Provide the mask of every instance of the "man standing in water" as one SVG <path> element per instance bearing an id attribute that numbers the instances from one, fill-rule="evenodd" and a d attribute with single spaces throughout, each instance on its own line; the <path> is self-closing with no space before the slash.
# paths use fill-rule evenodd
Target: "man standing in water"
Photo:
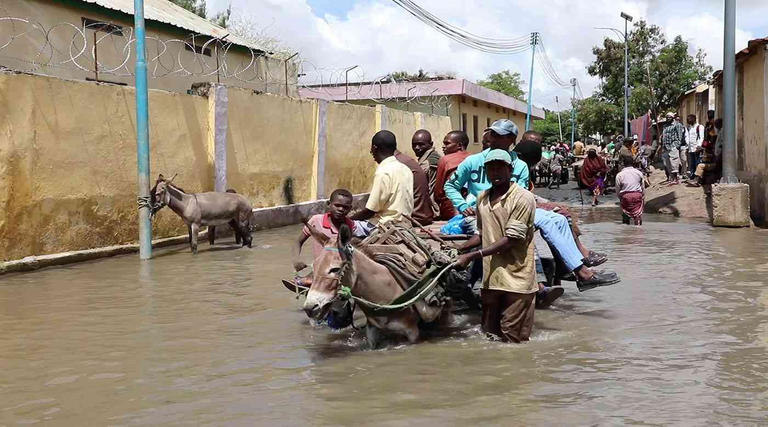
<path id="1" fill-rule="evenodd" d="M 538 286 L 535 279 L 534 248 L 533 244 L 535 200 L 532 193 L 511 182 L 513 168 L 511 155 L 506 150 L 492 149 L 485 158 L 485 169 L 492 188 L 480 194 L 477 207 L 479 232 L 464 244 L 464 249 L 482 245 L 482 249 L 462 255 L 457 261 L 457 266 L 466 267 L 472 260 L 483 259 L 482 312 L 482 327 L 485 332 L 506 341 L 518 343 L 529 340 L 533 325 L 535 296 Z"/>
<path id="2" fill-rule="evenodd" d="M 619 198 L 621 207 L 623 214 L 623 222 L 629 225 L 629 218 L 633 219 L 635 225 L 642 225 L 642 216 L 644 208 L 644 201 L 645 177 L 642 172 L 635 168 L 632 156 L 620 158 L 623 164 L 623 169 L 616 175 L 616 191 Z"/>

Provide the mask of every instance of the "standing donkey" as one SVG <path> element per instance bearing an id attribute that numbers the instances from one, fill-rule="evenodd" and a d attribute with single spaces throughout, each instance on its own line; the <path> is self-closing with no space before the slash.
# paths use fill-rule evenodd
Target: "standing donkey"
<path id="1" fill-rule="evenodd" d="M 213 245 L 216 225 L 229 224 L 233 229 L 238 240 L 242 240 L 242 245 L 252 247 L 252 238 L 250 232 L 250 225 L 252 214 L 252 207 L 248 200 L 240 194 L 225 192 L 186 193 L 183 189 L 173 184 L 173 178 L 167 181 L 161 173 L 151 191 L 152 216 L 166 205 L 184 220 L 188 227 L 191 250 L 196 254 L 198 233 L 201 226 L 208 226 L 209 242 Z"/>

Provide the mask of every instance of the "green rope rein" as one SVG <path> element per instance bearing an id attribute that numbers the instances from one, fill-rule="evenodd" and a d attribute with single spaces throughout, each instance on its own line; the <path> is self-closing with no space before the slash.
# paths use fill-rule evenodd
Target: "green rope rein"
<path id="1" fill-rule="evenodd" d="M 351 299 L 358 303 L 377 310 L 377 311 L 390 312 L 398 311 L 408 307 L 417 302 L 433 289 L 437 285 L 439 280 L 445 272 L 454 267 L 454 263 L 452 263 L 447 265 L 437 274 L 429 285 L 423 288 L 412 298 L 404 302 L 392 304 L 381 304 L 369 301 L 365 299 L 352 295 L 351 288 L 342 285 L 337 294 L 343 299 Z M 417 282 L 415 285 L 404 292 L 408 292 L 414 287 L 421 286 L 421 284 Z"/>

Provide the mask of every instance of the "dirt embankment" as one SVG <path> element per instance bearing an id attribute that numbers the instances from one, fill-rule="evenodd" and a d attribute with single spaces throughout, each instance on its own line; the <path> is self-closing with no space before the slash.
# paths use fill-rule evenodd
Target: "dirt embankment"
<path id="1" fill-rule="evenodd" d="M 689 187 L 684 184 L 679 184 L 672 187 L 662 183 L 666 178 L 662 169 L 655 169 L 650 176 L 651 186 L 646 189 L 645 202 L 645 213 L 654 213 L 669 214 L 681 217 L 711 219 L 711 204 L 709 198 L 702 187 Z M 592 197 L 587 190 L 582 189 L 580 193 L 574 180 L 555 189 L 549 189 L 542 187 L 535 188 L 536 194 L 551 201 L 573 205 L 589 207 L 592 201 Z M 608 188 L 608 194 L 600 196 L 598 208 L 611 208 L 620 209 L 614 188 Z"/>
<path id="2" fill-rule="evenodd" d="M 690 187 L 682 183 L 674 186 L 669 186 L 664 183 L 666 179 L 665 173 L 659 169 L 653 171 L 650 177 L 651 186 L 646 189 L 645 202 L 645 212 L 652 213 L 671 214 L 677 216 L 691 218 L 703 218 L 711 220 L 712 212 L 711 198 L 705 191 L 705 187 Z"/>

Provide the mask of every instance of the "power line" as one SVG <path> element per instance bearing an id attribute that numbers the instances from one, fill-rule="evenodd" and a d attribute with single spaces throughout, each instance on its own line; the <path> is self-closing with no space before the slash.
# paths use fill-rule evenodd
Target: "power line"
<path id="1" fill-rule="evenodd" d="M 469 32 L 450 24 L 417 5 L 416 3 L 410 0 L 393 0 L 393 2 L 424 23 L 455 41 L 467 46 L 484 52 L 498 54 L 514 54 L 526 51 L 531 48 L 529 35 L 522 36 L 510 39 L 498 39 L 479 36 Z"/>

